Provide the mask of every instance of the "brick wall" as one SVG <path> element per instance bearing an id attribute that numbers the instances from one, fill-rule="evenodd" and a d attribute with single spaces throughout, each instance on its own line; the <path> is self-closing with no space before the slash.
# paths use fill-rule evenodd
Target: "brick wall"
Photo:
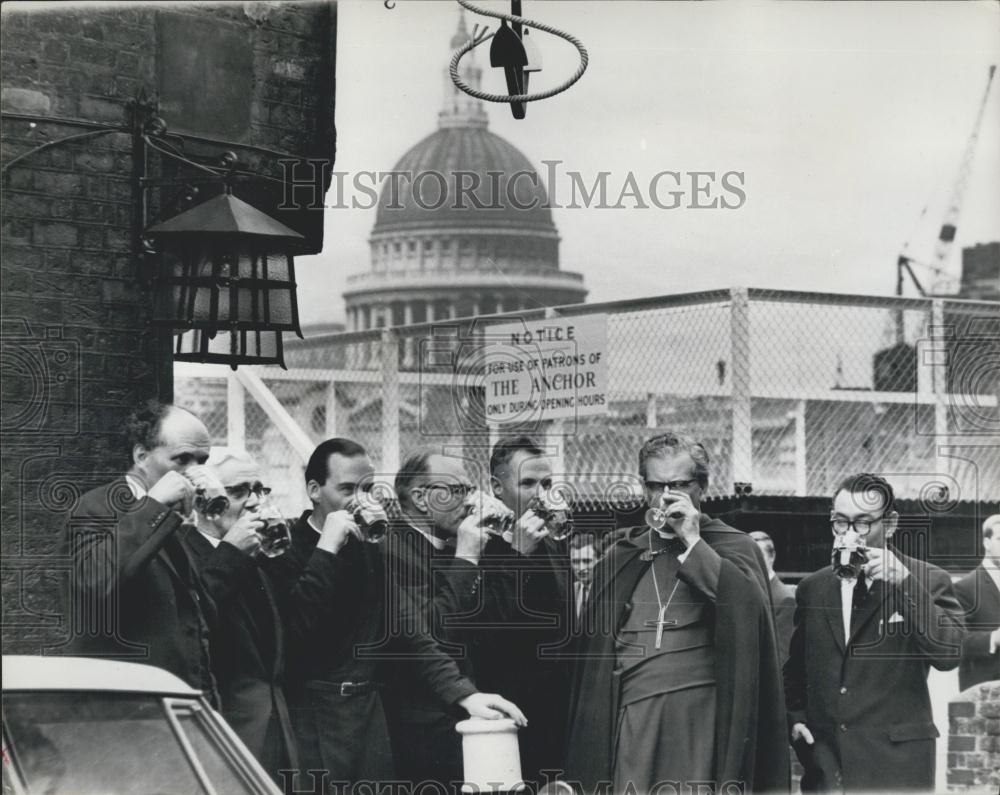
<path id="1" fill-rule="evenodd" d="M 162 72 L 167 50 L 184 62 L 183 41 L 163 40 L 164 32 L 185 24 L 206 35 L 223 34 L 246 48 L 248 92 L 240 97 L 249 126 L 234 138 L 218 135 L 253 171 L 281 176 L 273 151 L 333 159 L 333 75 L 336 6 L 334 2 L 246 3 L 212 5 L 143 3 L 95 8 L 2 8 L 2 249 L 0 281 L 3 290 L 2 347 L 2 581 L 4 650 L 8 653 L 37 653 L 66 636 L 56 592 L 66 564 L 54 555 L 60 529 L 78 494 L 124 470 L 128 457 L 120 430 L 125 413 L 148 396 L 172 397 L 172 377 L 168 341 L 150 327 L 151 301 L 129 253 L 132 209 L 130 137 L 122 132 L 105 133 L 97 127 L 125 125 L 127 103 L 143 91 L 155 99 L 175 76 Z M 322 209 L 297 220 L 316 248 L 321 244 Z M 194 130 L 211 132 L 212 120 L 175 107 L 172 115 Z M 87 136 L 34 152 L 40 145 L 73 135 Z M 203 106 L 211 109 L 213 97 L 207 87 Z"/>
<path id="2" fill-rule="evenodd" d="M 947 764 L 947 782 L 949 792 L 994 794 L 1000 791 L 1000 682 L 986 682 L 962 692 L 949 705 L 949 730 Z"/>

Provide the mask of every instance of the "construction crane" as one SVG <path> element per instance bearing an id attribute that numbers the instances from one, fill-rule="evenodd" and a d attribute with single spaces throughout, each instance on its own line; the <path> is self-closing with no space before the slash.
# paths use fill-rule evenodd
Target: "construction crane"
<path id="1" fill-rule="evenodd" d="M 935 276 L 931 294 L 939 294 L 953 286 L 954 282 L 946 266 L 956 235 L 959 218 L 975 155 L 979 134 L 995 72 L 997 66 L 991 65 L 988 71 L 988 79 L 973 127 L 967 141 L 958 173 L 953 186 L 935 248 L 933 259 L 930 263 L 921 263 L 906 254 L 907 242 L 897 261 L 896 296 L 902 296 L 907 275 L 922 297 L 928 294 L 913 270 L 913 264 L 930 270 Z M 898 310 L 895 317 L 896 343 L 904 343 L 903 312 Z"/>

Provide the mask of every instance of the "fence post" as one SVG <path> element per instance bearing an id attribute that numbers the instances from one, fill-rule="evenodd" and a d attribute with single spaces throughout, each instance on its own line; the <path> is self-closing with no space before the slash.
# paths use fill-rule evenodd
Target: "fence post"
<path id="1" fill-rule="evenodd" d="M 327 385 L 325 398 L 324 425 L 325 438 L 332 438 L 337 436 L 337 409 L 336 382 L 332 380 Z"/>
<path id="2" fill-rule="evenodd" d="M 397 336 L 390 327 L 382 329 L 380 349 L 382 384 L 382 470 L 387 473 L 395 473 L 400 468 L 400 431 L 399 426 L 400 416 L 400 386 L 397 341 Z"/>
<path id="3" fill-rule="evenodd" d="M 315 445 L 310 437 L 294 419 L 257 373 L 247 368 L 236 371 L 233 375 L 262 409 L 302 462 L 307 462 Z"/>
<path id="4" fill-rule="evenodd" d="M 807 476 L 807 454 L 806 411 L 807 401 L 799 399 L 796 404 L 794 415 L 795 423 L 795 492 L 796 496 L 807 496 L 808 481 Z"/>
<path id="5" fill-rule="evenodd" d="M 569 423 L 564 419 L 550 420 L 546 434 L 546 446 L 550 447 L 553 451 L 549 458 L 554 473 L 558 476 L 568 476 L 565 444 Z M 544 315 L 545 319 L 557 319 L 561 317 L 557 307 L 545 307 Z M 572 421 L 574 431 L 577 420 L 574 416 Z"/>
<path id="6" fill-rule="evenodd" d="M 948 442 L 948 425 L 947 378 L 949 363 L 947 348 L 952 336 L 945 327 L 944 304 L 943 299 L 935 298 L 931 304 L 931 314 L 930 335 L 937 365 L 932 367 L 931 374 L 934 397 L 934 406 L 935 462 L 936 474 L 949 475 L 948 457 L 941 452 Z M 942 346 L 942 350 L 937 350 L 938 345 Z"/>
<path id="7" fill-rule="evenodd" d="M 235 372 L 230 372 L 227 376 L 227 446 L 241 450 L 246 450 L 245 390 L 236 377 Z"/>
<path id="8" fill-rule="evenodd" d="M 750 329 L 748 289 L 744 287 L 730 289 L 731 302 L 730 317 L 730 354 L 732 378 L 732 458 L 731 462 L 732 478 L 734 482 L 752 482 L 753 477 L 752 462 Z"/>

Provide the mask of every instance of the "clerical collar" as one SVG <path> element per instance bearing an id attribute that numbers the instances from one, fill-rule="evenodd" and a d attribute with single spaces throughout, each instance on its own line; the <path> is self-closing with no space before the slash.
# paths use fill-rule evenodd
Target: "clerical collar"
<path id="1" fill-rule="evenodd" d="M 199 527 L 198 532 L 206 538 L 211 544 L 214 548 L 219 546 L 222 540 L 206 532 Z"/>
<path id="2" fill-rule="evenodd" d="M 418 527 L 411 522 L 407 521 L 407 524 L 427 539 L 436 550 L 440 551 L 445 549 L 446 545 L 446 541 Z"/>

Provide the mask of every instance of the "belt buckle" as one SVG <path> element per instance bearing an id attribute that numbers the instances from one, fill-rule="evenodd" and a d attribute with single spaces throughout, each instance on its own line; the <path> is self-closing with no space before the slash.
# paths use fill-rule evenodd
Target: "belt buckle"
<path id="1" fill-rule="evenodd" d="M 340 685 L 340 696 L 346 696 L 353 695 L 354 682 L 342 682 Z"/>

